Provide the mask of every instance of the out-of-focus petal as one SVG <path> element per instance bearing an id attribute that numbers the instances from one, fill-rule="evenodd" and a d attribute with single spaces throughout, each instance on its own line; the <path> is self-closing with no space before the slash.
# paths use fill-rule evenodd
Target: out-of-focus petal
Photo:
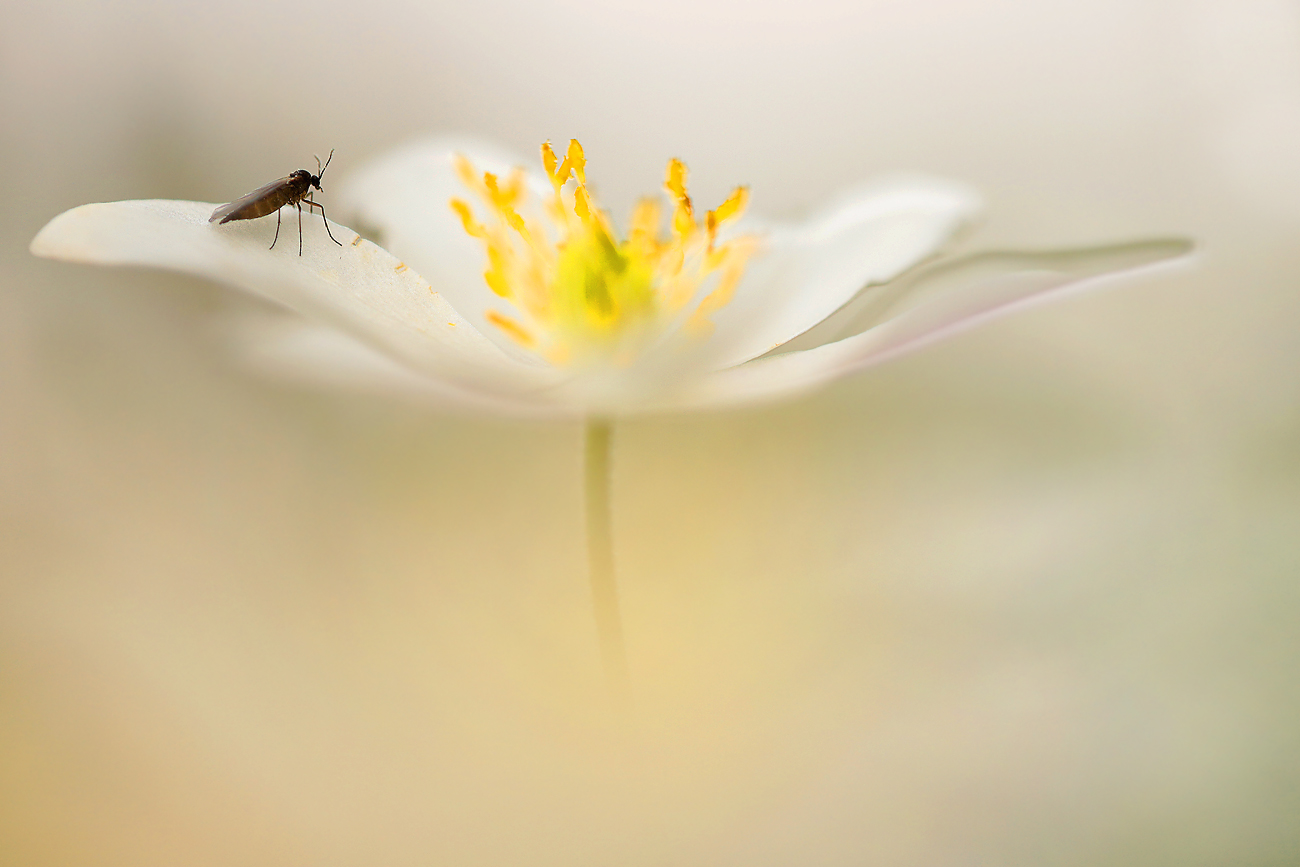
<path id="1" fill-rule="evenodd" d="M 860 187 L 808 224 L 796 228 L 771 231 L 766 253 L 751 265 L 751 272 L 738 287 L 735 299 L 712 317 L 717 327 L 705 354 L 708 367 L 727 367 L 770 352 L 835 313 L 868 286 L 888 281 L 935 253 L 981 208 L 977 194 L 962 185 L 929 178 L 901 177 Z"/>
<path id="2" fill-rule="evenodd" d="M 499 397 L 421 375 L 341 331 L 293 315 L 246 314 L 222 323 L 219 330 L 222 342 L 230 348 L 238 362 L 267 377 L 305 386 L 387 395 L 437 407 L 524 417 L 562 417 L 574 414 L 572 409 L 558 404 Z"/>
<path id="3" fill-rule="evenodd" d="M 431 282 L 457 310 L 493 341 L 513 353 L 515 345 L 483 317 L 489 306 L 500 302 L 483 279 L 487 265 L 481 242 L 468 235 L 449 203 L 455 197 L 479 206 L 453 169 L 453 158 L 459 154 L 468 157 L 477 169 L 507 176 L 513 169 L 537 165 L 538 158 L 527 160 L 491 144 L 464 137 L 442 136 L 418 140 L 383 156 L 342 179 L 336 197 L 341 212 L 363 233 L 408 263 Z M 533 203 L 539 203 L 552 193 L 549 183 L 536 171 L 527 175 Z"/>
<path id="4" fill-rule="evenodd" d="M 1193 250 L 1189 240 L 1169 239 L 1086 249 L 1032 253 L 990 253 L 976 254 L 924 269 L 896 286 L 881 287 L 879 300 L 868 299 L 841 324 L 852 335 L 811 349 L 782 352 L 706 376 L 661 409 L 699 408 L 757 402 L 788 397 L 906 353 L 1013 310 L 1059 296 L 1064 291 L 1101 283 L 1101 279 L 1185 257 Z"/>
<path id="5" fill-rule="evenodd" d="M 303 220 L 303 255 L 297 255 L 296 218 L 287 215 L 276 250 L 268 250 L 275 230 L 274 221 L 266 218 L 219 225 L 207 222 L 214 205 L 197 202 L 150 200 L 85 205 L 61 214 L 44 227 L 30 245 L 35 255 L 91 264 L 152 266 L 187 272 L 235 286 L 333 326 L 434 379 L 501 397 L 521 397 L 541 393 L 561 377 L 554 369 L 532 365 L 508 356 L 479 332 L 410 267 L 344 227 L 330 224 L 343 246 L 332 243 L 317 220 Z"/>

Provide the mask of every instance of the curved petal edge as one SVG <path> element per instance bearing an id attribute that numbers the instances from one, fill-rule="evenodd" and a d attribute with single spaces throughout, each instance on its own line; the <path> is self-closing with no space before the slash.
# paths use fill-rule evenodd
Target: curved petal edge
<path id="1" fill-rule="evenodd" d="M 1109 281 L 1189 261 L 1195 245 L 1184 239 L 1161 239 L 1099 247 L 1043 252 L 993 252 L 970 255 L 924 269 L 900 286 L 880 287 L 889 303 L 862 313 L 868 327 L 842 339 L 812 348 L 771 355 L 708 375 L 664 410 L 753 403 L 793 396 L 822 386 L 836 379 L 898 357 L 1012 311 L 1060 297 L 1067 292 L 1099 287 Z"/>

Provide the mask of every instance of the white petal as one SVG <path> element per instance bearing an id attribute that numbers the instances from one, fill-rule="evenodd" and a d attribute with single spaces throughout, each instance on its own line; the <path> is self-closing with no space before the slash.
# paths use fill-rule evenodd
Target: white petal
<path id="1" fill-rule="evenodd" d="M 416 141 L 375 160 L 340 181 L 338 199 L 341 209 L 364 233 L 407 262 L 429 280 L 459 312 L 508 353 L 523 354 L 499 329 L 488 324 L 483 315 L 492 305 L 509 311 L 509 306 L 490 291 L 483 276 L 488 263 L 480 241 L 468 235 L 449 204 L 453 197 L 466 200 L 482 215 L 482 207 L 453 171 L 453 156 L 465 154 L 478 169 L 504 176 L 517 167 L 532 168 L 540 165 L 540 156 L 528 161 L 493 145 L 463 137 L 435 137 Z M 540 204 L 552 189 L 538 170 L 528 174 L 533 201 Z"/>
<path id="2" fill-rule="evenodd" d="M 505 396 L 534 394 L 560 379 L 558 371 L 513 360 L 480 334 L 414 271 L 385 251 L 335 223 L 330 227 L 344 246 L 333 244 L 316 220 L 303 220 L 303 255 L 297 255 L 296 215 L 286 213 L 279 243 L 270 251 L 276 221 L 266 218 L 222 224 L 208 223 L 214 204 L 155 200 L 84 205 L 56 217 L 35 237 L 30 248 L 35 255 L 93 264 L 150 266 L 177 270 L 228 283 L 340 329 L 424 374 L 465 388 Z"/>
<path id="3" fill-rule="evenodd" d="M 1002 314 L 1061 295 L 1064 290 L 1099 285 L 1102 278 L 1185 257 L 1193 250 L 1190 242 L 1174 239 L 1121 244 L 1108 247 L 1037 253 L 990 253 L 976 254 L 927 268 L 900 285 L 879 288 L 884 304 L 865 306 L 858 314 L 869 327 L 847 338 L 810 349 L 776 354 L 706 376 L 677 399 L 656 409 L 677 409 L 757 402 L 791 396 L 817 387 L 835 379 L 891 359 Z"/>
<path id="4" fill-rule="evenodd" d="M 979 199 L 973 191 L 960 185 L 931 178 L 891 178 L 857 189 L 807 225 L 796 229 L 776 230 L 769 234 L 767 253 L 752 263 L 732 302 L 712 317 L 717 327 L 707 352 L 710 367 L 725 367 L 760 356 L 813 327 L 852 300 L 864 287 L 886 282 L 936 252 L 980 209 Z"/>
<path id="5" fill-rule="evenodd" d="M 219 330 L 224 344 L 232 349 L 240 362 L 259 374 L 300 385 L 386 395 L 444 408 L 458 408 L 522 417 L 567 417 L 581 414 L 580 408 L 493 396 L 485 392 L 460 388 L 451 383 L 422 376 L 342 332 L 292 315 L 245 314 L 222 324 Z"/>

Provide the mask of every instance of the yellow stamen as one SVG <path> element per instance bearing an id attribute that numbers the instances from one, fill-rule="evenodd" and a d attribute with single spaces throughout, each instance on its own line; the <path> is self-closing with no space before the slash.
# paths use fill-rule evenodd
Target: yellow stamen
<path id="1" fill-rule="evenodd" d="M 711 253 L 715 243 L 717 230 L 720 225 L 728 220 L 738 218 L 743 212 L 748 202 L 748 187 L 738 187 L 731 194 L 719 207 L 706 213 L 706 227 L 708 235 L 708 248 Z"/>
<path id="2" fill-rule="evenodd" d="M 554 182 L 556 177 L 556 173 L 558 160 L 550 142 L 546 141 L 541 147 L 544 168 L 549 178 Z"/>
<path id="3" fill-rule="evenodd" d="M 533 336 L 517 321 L 494 310 L 488 310 L 485 315 L 488 321 L 502 330 L 515 341 L 526 348 L 533 348 L 536 342 Z"/>
<path id="4" fill-rule="evenodd" d="M 585 185 L 585 167 L 586 163 L 584 151 L 576 139 L 571 139 L 569 145 L 565 159 L 556 175 L 556 179 L 562 184 L 568 180 L 571 171 L 580 185 Z"/>
<path id="5" fill-rule="evenodd" d="M 684 241 L 695 228 L 692 202 L 686 190 L 687 169 L 680 160 L 672 159 L 668 164 L 665 188 L 674 199 L 676 205 L 673 220 L 673 231 Z"/>
<path id="6" fill-rule="evenodd" d="M 453 167 L 462 184 L 477 194 L 482 195 L 481 181 L 477 171 L 467 157 L 457 153 L 453 159 Z"/>
<path id="7" fill-rule="evenodd" d="M 466 157 L 457 156 L 454 167 L 458 177 L 489 211 L 487 222 L 477 221 L 469 204 L 458 198 L 449 203 L 468 234 L 483 241 L 489 264 L 484 276 L 493 293 L 511 302 L 523 320 L 489 310 L 486 318 L 518 344 L 539 352 L 553 363 L 630 363 L 646 345 L 694 301 L 696 306 L 686 317 L 687 333 L 706 334 L 711 326 L 708 317 L 730 302 L 747 263 L 759 248 L 757 237 L 744 235 L 718 244 L 719 227 L 740 217 L 748 200 L 748 188 L 740 187 L 699 223 L 687 190 L 687 169 L 679 159 L 669 161 L 664 182 L 673 207 L 669 235 L 660 235 L 661 208 L 655 200 L 641 200 L 632 214 L 626 239 L 620 241 L 607 214 L 596 204 L 585 182 L 586 157 L 578 140 L 571 140 L 562 162 L 549 142 L 541 146 L 541 161 L 555 193 L 540 209 L 529 204 L 523 170 L 515 170 L 503 181 L 492 173 L 479 173 Z"/>
<path id="8" fill-rule="evenodd" d="M 486 238 L 486 233 L 482 225 L 475 221 L 469 204 L 462 200 L 453 198 L 450 203 L 452 208 L 458 215 L 466 232 L 473 237 Z"/>

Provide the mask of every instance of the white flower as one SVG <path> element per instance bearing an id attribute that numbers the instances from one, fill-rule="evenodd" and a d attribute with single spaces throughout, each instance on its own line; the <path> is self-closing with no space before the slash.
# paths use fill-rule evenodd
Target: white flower
<path id="1" fill-rule="evenodd" d="M 802 226 L 765 225 L 741 216 L 748 194 L 742 188 L 699 218 L 686 192 L 684 165 L 669 162 L 667 231 L 653 204 L 641 203 L 624 234 L 594 202 L 586 187 L 585 158 L 575 141 L 562 159 L 545 146 L 542 173 L 525 173 L 521 161 L 482 144 L 436 138 L 404 148 L 354 175 L 331 207 L 384 244 L 382 248 L 336 225 L 339 248 L 309 219 L 302 256 L 292 242 L 268 250 L 275 226 L 269 219 L 210 225 L 211 203 L 153 200 L 84 205 L 56 217 L 32 241 L 34 254 L 77 262 L 171 268 L 225 282 L 289 308 L 303 317 L 264 331 L 259 358 L 310 377 L 419 391 L 432 397 L 510 413 L 588 418 L 729 405 L 792 396 L 916 348 L 971 324 L 1095 277 L 1175 258 L 1189 252 L 1187 241 L 1163 240 L 1051 253 L 985 253 L 916 267 L 934 255 L 978 210 L 977 198 L 962 186 L 930 179 L 902 178 L 859 188 Z"/>

